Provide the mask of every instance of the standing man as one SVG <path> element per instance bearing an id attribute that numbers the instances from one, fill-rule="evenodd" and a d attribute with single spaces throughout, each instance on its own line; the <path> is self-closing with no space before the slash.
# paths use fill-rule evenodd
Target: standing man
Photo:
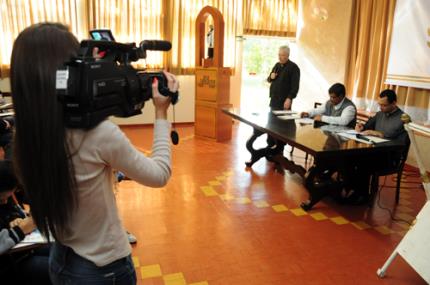
<path id="1" fill-rule="evenodd" d="M 293 100 L 297 95 L 299 89 L 300 73 L 299 67 L 289 59 L 290 49 L 287 45 L 279 47 L 278 58 L 279 62 L 275 64 L 267 80 L 270 84 L 270 106 L 271 110 L 291 110 Z M 268 135 L 267 141 L 268 147 L 273 147 L 278 144 L 275 139 Z M 284 144 L 277 147 L 278 151 L 283 152 Z"/>
<path id="2" fill-rule="evenodd" d="M 267 80 L 270 84 L 270 106 L 272 110 L 291 110 L 292 101 L 297 95 L 299 88 L 300 74 L 300 70 L 298 66 L 293 62 L 289 58 L 290 51 L 289 47 L 285 45 L 280 47 L 278 54 L 279 62 L 275 64 Z"/>

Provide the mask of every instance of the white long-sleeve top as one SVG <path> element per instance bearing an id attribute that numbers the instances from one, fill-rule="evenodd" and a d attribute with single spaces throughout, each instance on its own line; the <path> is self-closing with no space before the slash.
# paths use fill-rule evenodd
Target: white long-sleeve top
<path id="1" fill-rule="evenodd" d="M 141 184 L 152 187 L 163 187 L 171 176 L 171 151 L 169 137 L 170 123 L 165 120 L 156 120 L 154 124 L 154 137 L 151 157 L 147 157 L 136 149 L 117 125 L 107 120 L 102 122 L 93 129 L 87 131 L 76 129 L 68 130 L 68 139 L 72 154 L 75 153 L 72 157 L 77 185 L 79 206 L 74 213 L 71 222 L 64 235 L 58 241 L 71 248 L 79 255 L 93 262 L 98 266 L 103 266 L 130 254 L 131 250 L 124 228 L 118 214 L 113 188 L 113 169 L 121 171 L 127 176 Z"/>
<path id="2" fill-rule="evenodd" d="M 345 126 L 349 124 L 355 117 L 356 116 L 356 112 L 354 106 L 349 106 L 344 109 L 341 115 L 342 116 L 332 116 L 322 115 L 325 112 L 326 108 L 326 104 L 330 104 L 330 101 L 326 101 L 324 104 L 316 108 L 309 111 L 308 110 L 309 116 L 311 118 L 317 115 L 321 115 L 321 121 L 330 124 Z M 341 102 L 334 106 L 334 109 L 338 110 L 342 105 L 343 104 L 345 99 L 344 98 Z"/>

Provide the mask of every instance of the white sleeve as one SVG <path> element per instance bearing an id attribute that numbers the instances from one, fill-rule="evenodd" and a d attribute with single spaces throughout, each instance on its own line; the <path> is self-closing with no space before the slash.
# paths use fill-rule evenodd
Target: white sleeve
<path id="1" fill-rule="evenodd" d="M 349 124 L 355 117 L 356 116 L 356 112 L 354 106 L 347 106 L 342 112 L 341 116 L 327 116 L 323 115 L 321 119 L 323 123 L 324 122 L 330 124 L 345 126 Z"/>
<path id="2" fill-rule="evenodd" d="M 168 181 L 171 175 L 171 149 L 169 137 L 170 123 L 166 120 L 156 120 L 154 124 L 154 137 L 151 157 L 147 157 L 135 148 L 119 127 L 111 122 L 104 131 L 110 132 L 105 135 L 106 141 L 101 143 L 98 149 L 100 157 L 109 165 L 114 169 L 119 170 L 132 179 L 141 184 L 152 187 L 163 187 Z"/>
<path id="3" fill-rule="evenodd" d="M 321 105 L 316 108 L 309 111 L 308 110 L 309 116 L 310 118 L 314 117 L 314 116 L 323 114 L 325 111 L 326 106 L 327 102 L 325 102 L 325 103 Z"/>

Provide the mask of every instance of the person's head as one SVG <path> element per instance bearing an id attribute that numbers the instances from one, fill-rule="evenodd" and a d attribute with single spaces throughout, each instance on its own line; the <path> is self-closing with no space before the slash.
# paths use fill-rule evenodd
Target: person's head
<path id="1" fill-rule="evenodd" d="M 34 220 L 40 230 L 45 234 L 50 230 L 55 238 L 57 234 L 62 231 L 69 220 L 76 203 L 74 170 L 72 165 L 65 136 L 66 132 L 63 113 L 63 107 L 56 95 L 56 71 L 65 62 L 77 54 L 79 47 L 78 41 L 68 30 L 64 25 L 56 23 L 43 23 L 30 26 L 21 32 L 14 42 L 11 59 L 11 88 L 16 120 L 15 125 L 16 131 L 14 141 L 14 154 L 16 173 L 27 194 Z"/>
<path id="2" fill-rule="evenodd" d="M 343 84 L 339 83 L 335 83 L 330 87 L 328 91 L 330 99 L 329 99 L 332 105 L 336 105 L 338 104 L 344 99 L 346 91 L 345 92 L 345 87 Z"/>
<path id="3" fill-rule="evenodd" d="M 378 99 L 378 103 L 380 107 L 381 112 L 386 113 L 390 113 L 396 109 L 397 107 L 397 96 L 394 90 L 386 89 L 381 92 Z"/>
<path id="4" fill-rule="evenodd" d="M 6 160 L 2 160 L 1 162 L 0 160 L 0 205 L 5 204 L 9 201 L 8 200 L 13 194 L 17 186 L 17 182 L 13 169 L 12 164 L 10 161 Z"/>
<path id="5" fill-rule="evenodd" d="M 209 26 L 209 30 L 211 31 L 215 28 L 214 27 L 211 23 Z"/>
<path id="6" fill-rule="evenodd" d="M 285 45 L 279 48 L 278 54 L 278 58 L 280 63 L 283 64 L 287 62 L 289 58 L 290 50 L 289 46 Z"/>

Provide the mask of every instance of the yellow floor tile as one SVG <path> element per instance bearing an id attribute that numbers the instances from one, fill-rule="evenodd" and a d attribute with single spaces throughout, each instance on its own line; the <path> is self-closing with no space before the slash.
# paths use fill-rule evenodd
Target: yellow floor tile
<path id="1" fill-rule="evenodd" d="M 268 205 L 267 201 L 263 200 L 258 200 L 260 201 L 255 201 L 253 202 L 256 207 L 258 208 L 262 208 L 269 207 L 269 203 Z"/>
<path id="2" fill-rule="evenodd" d="M 210 186 L 203 186 L 202 185 L 201 190 L 204 192 L 205 196 L 216 196 L 219 194 Z"/>
<path id="3" fill-rule="evenodd" d="M 135 269 L 136 268 L 140 266 L 139 257 L 137 257 L 133 256 L 132 259 Z"/>
<path id="4" fill-rule="evenodd" d="M 202 281 L 202 282 L 191 283 L 188 285 L 208 285 L 210 284 L 206 281 Z"/>
<path id="5" fill-rule="evenodd" d="M 310 214 L 311 217 L 318 221 L 323 220 L 329 219 L 328 218 L 325 214 L 318 212 L 317 212 L 315 213 Z"/>
<path id="6" fill-rule="evenodd" d="M 226 177 L 224 176 L 218 176 L 214 178 L 217 179 L 215 180 L 222 181 L 226 179 Z"/>
<path id="7" fill-rule="evenodd" d="M 373 228 L 382 234 L 387 235 L 393 233 L 394 233 L 394 231 L 385 226 L 380 226 Z"/>
<path id="8" fill-rule="evenodd" d="M 221 199 L 226 201 L 230 201 L 235 199 L 235 196 L 231 194 L 230 194 L 226 193 L 228 194 L 223 194 L 219 195 Z"/>
<path id="9" fill-rule="evenodd" d="M 356 222 L 352 222 L 351 224 L 358 229 L 363 230 L 371 228 L 372 227 L 363 221 L 358 221 Z"/>
<path id="10" fill-rule="evenodd" d="M 290 210 L 294 215 L 299 216 L 307 215 L 308 213 L 302 209 L 300 208 L 295 208 L 297 209 L 292 209 Z"/>
<path id="11" fill-rule="evenodd" d="M 153 265 L 142 266 L 141 269 L 141 273 L 142 279 L 144 279 L 154 277 L 158 277 L 162 276 L 161 268 L 159 264 L 155 264 Z"/>
<path id="12" fill-rule="evenodd" d="M 165 285 L 186 285 L 186 281 L 182 273 L 175 273 L 171 274 L 163 275 L 163 280 Z"/>
<path id="13" fill-rule="evenodd" d="M 329 219 L 332 220 L 335 224 L 340 225 L 348 224 L 349 222 L 348 220 L 340 216 L 336 217 L 333 217 Z"/>
<path id="14" fill-rule="evenodd" d="M 239 197 L 241 198 L 236 198 L 236 202 L 240 204 L 247 204 L 251 203 L 251 200 L 249 198 L 245 197 Z"/>
<path id="15" fill-rule="evenodd" d="M 208 184 L 212 186 L 219 186 L 222 184 L 220 182 L 216 180 L 212 180 L 211 182 L 210 180 Z"/>
<path id="16" fill-rule="evenodd" d="M 273 205 L 272 207 L 275 212 L 283 212 L 288 211 L 288 209 L 285 205 L 281 204 L 277 204 L 279 205 Z"/>

